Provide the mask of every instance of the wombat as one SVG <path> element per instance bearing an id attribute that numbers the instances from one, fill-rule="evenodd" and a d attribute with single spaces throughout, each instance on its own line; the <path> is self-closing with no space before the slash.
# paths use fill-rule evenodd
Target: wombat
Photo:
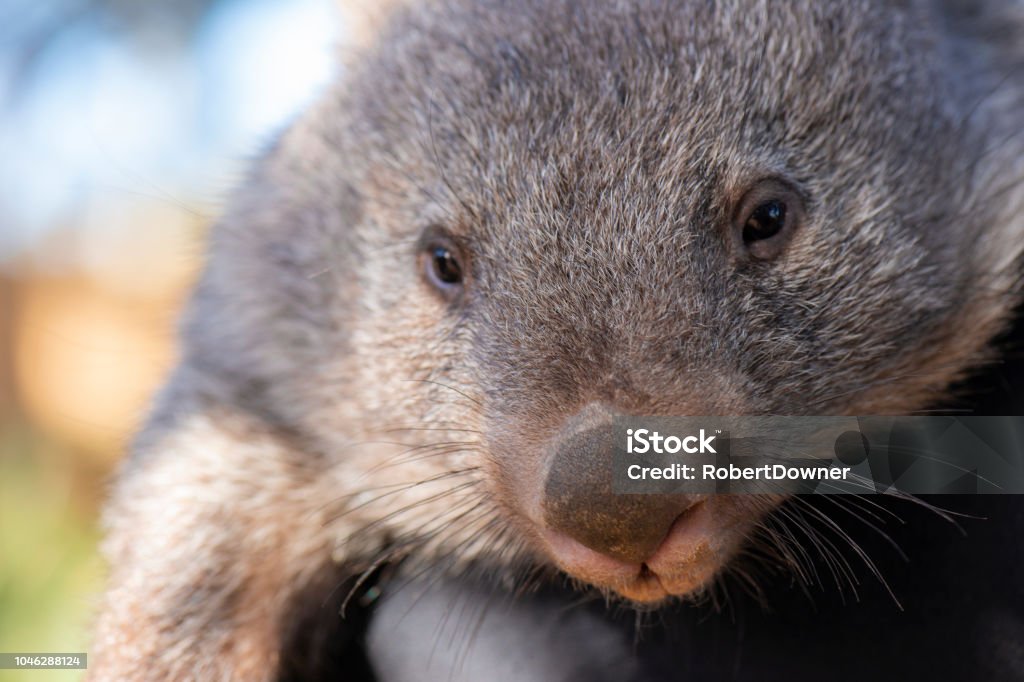
<path id="1" fill-rule="evenodd" d="M 822 557 L 843 569 L 819 535 L 781 531 L 795 514 L 782 496 L 616 496 L 588 471 L 602 470 L 588 434 L 616 415 L 907 414 L 948 402 L 958 381 L 997 357 L 995 343 L 1021 300 L 1024 172 L 1024 10 L 1009 0 L 974 4 L 939 0 L 816 2 L 657 0 L 586 3 L 569 0 L 426 0 L 394 7 L 373 41 L 353 54 L 337 83 L 264 154 L 210 237 L 207 263 L 184 320 L 181 359 L 124 465 L 106 515 L 110 584 L 99 614 L 90 672 L 94 680 L 297 679 L 339 670 L 350 680 L 373 674 L 361 642 L 375 593 L 397 579 L 479 580 L 515 595 L 552 585 L 598 597 L 600 608 L 643 614 L 681 602 L 713 601 L 726 576 L 738 577 L 766 598 L 821 579 L 806 568 Z M 745 647 L 764 650 L 785 633 L 784 620 L 750 630 Z M 1022 632 L 1012 608 L 992 631 Z M 690 648 L 686 660 L 723 658 L 709 648 Z"/>

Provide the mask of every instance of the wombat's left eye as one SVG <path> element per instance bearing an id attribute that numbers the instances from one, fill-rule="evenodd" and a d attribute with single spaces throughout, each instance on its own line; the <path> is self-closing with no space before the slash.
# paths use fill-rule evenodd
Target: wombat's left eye
<path id="1" fill-rule="evenodd" d="M 804 220 L 804 211 L 801 193 L 788 182 L 775 178 L 769 178 L 758 182 L 746 192 L 736 209 L 731 240 L 734 253 L 742 259 L 771 260 L 782 255 L 793 234 Z"/>
<path id="2" fill-rule="evenodd" d="M 742 235 L 743 239 L 747 244 L 756 241 L 770 238 L 781 232 L 785 225 L 787 208 L 786 203 L 778 199 L 773 199 L 759 204 L 748 216 L 743 227 Z"/>

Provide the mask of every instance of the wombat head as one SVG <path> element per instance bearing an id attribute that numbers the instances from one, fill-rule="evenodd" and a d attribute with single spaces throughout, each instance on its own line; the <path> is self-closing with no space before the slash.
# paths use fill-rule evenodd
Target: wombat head
<path id="1" fill-rule="evenodd" d="M 1011 137 L 1014 107 L 993 52 L 970 51 L 969 34 L 948 34 L 947 19 L 914 3 L 647 2 L 582 5 L 567 0 L 453 1 L 396 12 L 377 41 L 348 64 L 341 80 L 269 152 L 214 235 L 209 264 L 190 315 L 183 368 L 216 397 L 297 434 L 303 454 L 337 482 L 340 538 L 358 550 L 507 565 L 557 565 L 576 578 L 641 602 L 693 593 L 709 582 L 778 500 L 758 497 L 620 501 L 585 470 L 606 467 L 584 435 L 614 414 L 823 414 L 902 413 L 925 408 L 983 356 L 1016 300 L 1016 271 L 1024 223 L 1013 214 L 1020 167 Z M 578 489 L 564 472 L 580 468 Z M 547 485 L 555 467 L 564 483 Z"/>

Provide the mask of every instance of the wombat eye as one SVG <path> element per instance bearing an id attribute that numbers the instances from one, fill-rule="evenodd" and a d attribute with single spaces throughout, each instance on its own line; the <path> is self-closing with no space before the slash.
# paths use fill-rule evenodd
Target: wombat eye
<path id="1" fill-rule="evenodd" d="M 462 291 L 466 275 L 463 255 L 458 245 L 451 239 L 444 235 L 433 234 L 422 243 L 421 260 L 424 277 L 429 284 L 446 298 L 452 300 Z"/>
<path id="2" fill-rule="evenodd" d="M 449 248 L 442 246 L 436 246 L 432 249 L 431 258 L 431 272 L 432 276 L 437 282 L 440 287 L 460 284 L 462 281 L 462 268 L 455 254 Z"/>
<path id="3" fill-rule="evenodd" d="M 748 244 L 755 241 L 771 238 L 780 232 L 784 228 L 786 217 L 786 204 L 780 200 L 771 200 L 758 205 L 748 217 L 744 225 L 742 234 L 744 242 Z"/>
<path id="4" fill-rule="evenodd" d="M 778 257 L 784 250 L 791 236 L 798 227 L 803 217 L 803 205 L 800 193 L 785 181 L 771 178 L 760 181 L 745 194 L 736 210 L 731 242 L 737 256 L 745 259 L 751 257 L 758 260 L 768 260 Z"/>

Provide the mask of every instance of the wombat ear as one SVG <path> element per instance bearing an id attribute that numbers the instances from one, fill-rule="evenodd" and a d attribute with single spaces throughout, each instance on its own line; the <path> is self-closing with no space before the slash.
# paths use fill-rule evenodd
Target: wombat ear
<path id="1" fill-rule="evenodd" d="M 397 10 L 407 4 L 409 0 L 335 0 L 342 23 L 343 30 L 348 39 L 347 42 L 356 46 L 362 46 L 370 43 L 379 32 L 390 16 Z"/>

